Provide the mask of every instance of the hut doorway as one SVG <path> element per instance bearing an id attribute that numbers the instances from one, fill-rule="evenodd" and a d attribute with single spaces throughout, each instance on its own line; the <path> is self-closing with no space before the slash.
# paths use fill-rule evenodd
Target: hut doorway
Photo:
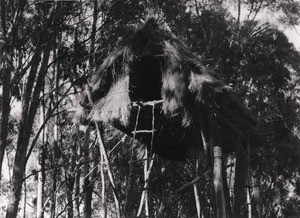
<path id="1" fill-rule="evenodd" d="M 156 100 L 162 100 L 161 93 L 162 82 L 163 64 L 163 57 L 159 56 L 158 57 L 152 56 L 145 56 L 143 57 L 139 57 L 134 60 L 130 65 L 129 83 L 130 99 L 133 101 L 142 101 L 144 102 Z"/>

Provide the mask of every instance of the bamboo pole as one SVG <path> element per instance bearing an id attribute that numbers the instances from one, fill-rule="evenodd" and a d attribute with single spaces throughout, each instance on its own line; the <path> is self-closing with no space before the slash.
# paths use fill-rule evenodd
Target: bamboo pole
<path id="1" fill-rule="evenodd" d="M 222 148 L 219 146 L 214 146 L 214 152 L 213 150 L 214 158 L 213 177 L 214 190 L 215 194 L 216 202 L 216 216 L 217 218 L 221 218 L 226 217 L 226 209 L 224 192 L 223 181 L 223 177 L 222 170 L 223 172 L 222 153 Z"/>
<path id="2" fill-rule="evenodd" d="M 121 218 L 120 203 L 117 195 L 115 182 L 110 166 L 107 153 L 104 145 L 100 129 L 99 124 L 98 122 L 95 122 L 95 125 L 98 139 L 99 143 L 99 147 L 101 160 L 102 160 L 102 157 L 104 161 L 101 161 L 101 163 L 105 163 L 107 170 L 108 175 L 110 183 L 112 186 L 113 194 L 115 202 L 117 215 L 118 218 Z M 87 94 L 89 102 L 93 105 L 93 102 L 92 97 L 90 93 L 89 86 L 86 91 L 87 91 Z M 103 176 L 102 178 L 104 178 L 104 173 Z M 103 169 L 103 165 L 101 168 Z"/>
<path id="3" fill-rule="evenodd" d="M 107 153 L 105 148 L 104 145 L 100 130 L 99 124 L 96 122 L 95 124 L 98 138 L 100 151 L 100 155 L 103 155 L 104 161 L 104 162 L 106 165 L 108 175 L 110 183 L 112 186 L 113 194 L 115 202 L 117 215 L 118 218 L 121 218 L 120 203 L 118 198 L 117 195 L 115 182 L 110 166 Z"/>
<path id="4" fill-rule="evenodd" d="M 212 116 L 210 120 L 210 140 L 213 147 L 213 179 L 215 208 L 214 209 L 215 213 L 215 217 L 220 218 L 226 217 L 226 201 L 224 188 L 224 171 L 223 156 L 222 147 L 218 144 L 220 144 L 218 128 L 219 128 L 217 120 L 216 114 L 211 114 Z"/>
<path id="5" fill-rule="evenodd" d="M 58 135 L 59 129 L 58 125 L 59 121 L 59 115 L 58 110 L 59 112 L 59 107 L 58 105 L 55 111 L 57 113 L 54 118 L 54 130 L 53 128 L 54 133 L 53 137 L 54 141 L 53 143 L 54 155 L 54 164 L 57 165 L 58 163 L 58 147 L 59 137 Z M 53 172 L 52 178 L 53 182 L 52 187 L 52 194 L 51 199 L 52 197 L 51 206 L 51 213 L 50 218 L 55 218 L 56 216 L 56 203 L 57 199 L 56 199 L 57 179 L 58 170 L 56 167 Z M 59 64 L 57 63 L 54 67 L 55 74 L 54 75 L 54 85 L 55 89 L 54 96 L 54 101 L 56 105 L 59 101 L 59 72 L 60 74 Z M 57 57 L 56 48 L 54 48 L 53 51 L 54 59 L 58 58 Z"/>
<path id="6" fill-rule="evenodd" d="M 195 201 L 197 212 L 197 217 L 199 218 L 203 217 L 203 212 L 201 210 L 200 198 L 198 188 L 196 183 L 193 184 L 194 193 Z M 197 157 L 195 165 L 195 174 L 197 178 L 198 176 L 198 170 L 199 164 L 199 160 Z"/>
<path id="7" fill-rule="evenodd" d="M 84 217 L 86 218 L 90 218 L 92 213 L 91 203 L 93 190 L 93 184 L 89 175 L 90 173 L 90 164 L 88 160 L 89 160 L 90 140 L 90 126 L 88 126 L 85 133 L 85 137 L 83 147 L 83 157 L 85 162 L 86 162 L 83 166 L 83 171 L 84 177 L 83 184 L 83 188 L 85 191 L 83 197 L 83 202 L 84 206 L 83 207 Z"/>
<path id="8" fill-rule="evenodd" d="M 227 173 L 225 168 L 224 161 L 221 162 L 223 163 L 222 166 L 223 182 L 223 187 L 225 200 L 226 214 L 227 217 L 231 217 L 233 216 L 230 202 L 230 191 L 229 186 L 227 182 Z"/>
<path id="9" fill-rule="evenodd" d="M 260 187 L 260 176 L 257 169 L 253 172 L 252 179 L 253 187 L 252 191 L 253 203 L 254 203 L 253 208 L 253 216 L 256 218 L 260 218 L 262 217 L 261 206 Z"/>
<path id="10" fill-rule="evenodd" d="M 26 180 L 25 182 L 24 180 L 23 187 L 24 185 L 23 192 L 23 215 L 20 217 L 26 218 L 26 211 L 27 197 Z M 27 174 L 23 175 L 26 176 L 26 175 Z"/>
<path id="11" fill-rule="evenodd" d="M 195 201 L 197 212 L 197 217 L 199 218 L 203 217 L 201 215 L 202 210 L 201 212 L 200 202 L 200 198 L 198 189 L 197 184 L 193 184 L 194 193 Z"/>
<path id="12" fill-rule="evenodd" d="M 104 166 L 103 162 L 104 164 L 103 156 L 100 151 L 100 166 L 101 182 L 101 199 L 103 215 L 103 218 L 106 218 L 107 216 L 106 200 L 105 191 L 106 187 L 105 183 Z"/>
<path id="13" fill-rule="evenodd" d="M 126 190 L 125 205 L 124 207 L 125 215 L 126 217 L 128 201 L 129 197 L 129 193 L 131 186 L 131 179 L 132 171 L 133 155 L 133 146 L 131 149 L 131 154 L 129 162 L 129 169 L 127 185 Z M 139 118 L 141 107 L 140 105 L 137 105 L 138 109 L 136 117 L 135 125 L 133 133 L 133 139 L 137 138 L 136 137 L 137 129 Z M 142 203 L 144 200 L 143 198 L 143 200 Z"/>
<path id="14" fill-rule="evenodd" d="M 250 147 L 249 140 L 248 138 L 247 145 L 247 194 L 246 198 L 248 210 L 248 218 L 252 218 L 252 212 L 251 195 L 251 185 L 252 187 L 251 181 L 252 183 L 251 179 L 251 175 L 250 171 L 251 173 L 250 160 Z"/>
<path id="15" fill-rule="evenodd" d="M 142 194 L 140 203 L 137 215 L 138 218 L 141 214 L 144 203 L 146 203 L 148 191 L 147 192 L 149 185 L 149 178 L 154 161 L 154 159 L 155 155 L 153 154 L 149 164 L 149 167 L 145 175 L 145 181 Z M 149 210 L 148 212 L 148 218 L 149 216 Z M 146 204 L 145 206 L 145 211 L 146 209 Z M 147 214 L 146 215 L 147 217 Z"/>
<path id="16" fill-rule="evenodd" d="M 40 145 L 39 149 L 38 166 L 38 172 L 37 191 L 37 198 L 36 217 L 39 218 L 43 218 L 44 216 L 43 206 L 44 200 L 44 190 L 45 182 L 44 184 L 45 178 L 45 165 L 45 155 L 44 153 L 46 141 L 46 132 L 45 127 L 44 127 L 40 136 Z M 41 93 L 42 101 L 40 109 L 40 125 L 42 126 L 45 121 L 45 103 L 43 98 L 44 94 L 44 86 L 43 89 Z"/>
<path id="17" fill-rule="evenodd" d="M 144 194 L 145 192 L 145 217 L 149 217 L 149 209 L 148 192 L 149 176 L 148 174 L 147 176 L 148 168 L 148 152 L 146 148 L 146 160 L 144 162 L 144 183 L 148 185 L 146 186 L 145 184 Z"/>
<path id="18" fill-rule="evenodd" d="M 196 183 L 200 180 L 205 176 L 211 172 L 211 170 L 208 170 L 205 172 L 200 176 L 199 176 L 193 180 L 187 183 L 173 192 L 169 197 L 165 197 L 163 198 L 159 208 L 158 207 L 157 214 L 156 218 L 162 218 L 164 217 L 164 213 L 166 209 L 167 208 L 169 203 L 181 192 L 185 190 L 192 185 Z"/>
<path id="19" fill-rule="evenodd" d="M 248 214 L 248 218 L 252 218 L 252 212 L 251 203 L 250 190 L 250 186 L 248 186 L 247 189 L 247 200 Z"/>
<path id="20" fill-rule="evenodd" d="M 148 153 L 147 148 L 145 152 L 144 169 L 144 188 L 142 194 L 140 203 L 137 215 L 138 218 L 141 214 L 144 203 L 145 205 L 145 216 L 149 218 L 149 214 L 148 195 L 149 179 L 154 160 L 155 155 L 153 154 L 148 168 L 148 162 L 149 162 L 148 158 Z M 151 141 L 151 153 L 152 151 L 153 143 L 154 139 L 155 127 L 155 101 L 153 101 L 152 103 L 151 101 L 152 111 L 152 127 L 151 134 L 152 132 Z M 137 126 L 139 117 L 140 107 L 141 106 L 138 106 L 139 108 L 136 120 L 136 123 L 134 131 L 134 139 L 137 132 Z"/>

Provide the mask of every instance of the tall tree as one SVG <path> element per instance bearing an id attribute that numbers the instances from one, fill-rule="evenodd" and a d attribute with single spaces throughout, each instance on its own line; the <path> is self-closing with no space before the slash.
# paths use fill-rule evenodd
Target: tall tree
<path id="1" fill-rule="evenodd" d="M 5 0 L 1 0 L 0 19 L 1 19 L 0 26 L 1 39 L 0 40 L 0 69 L 2 77 L 2 92 L 1 105 L 0 113 L 1 111 L 0 124 L 0 181 L 1 179 L 1 172 L 3 159 L 7 142 L 8 127 L 10 108 L 10 95 L 11 87 L 16 84 L 11 84 L 11 80 L 12 72 L 14 68 L 13 63 L 14 47 L 17 37 L 21 18 L 24 8 L 26 4 L 26 0 L 18 1 L 16 9 L 9 15 L 14 19 L 10 20 L 6 20 L 9 17 L 7 7 L 7 3 Z"/>
<path id="2" fill-rule="evenodd" d="M 28 144 L 30 139 L 31 131 L 36 113 L 40 102 L 39 96 L 44 84 L 44 78 L 47 72 L 50 53 L 53 40 L 53 33 L 49 33 L 49 30 L 59 23 L 63 15 L 61 9 L 61 5 L 58 3 L 57 5 L 53 6 L 51 11 L 44 24 L 44 29 L 40 33 L 33 56 L 32 57 L 30 69 L 24 95 L 23 109 L 19 132 L 15 159 L 14 164 L 12 183 L 6 217 L 16 217 L 19 201 L 20 201 L 21 189 L 23 182 L 23 177 L 26 165 L 26 157 Z M 47 32 L 48 32 L 50 37 L 50 39 L 46 38 Z"/>

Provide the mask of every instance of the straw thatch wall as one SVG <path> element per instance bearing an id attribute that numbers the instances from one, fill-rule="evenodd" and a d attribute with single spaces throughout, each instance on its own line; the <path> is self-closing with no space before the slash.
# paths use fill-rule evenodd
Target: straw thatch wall
<path id="1" fill-rule="evenodd" d="M 195 139 L 198 133 L 194 134 L 194 129 L 199 127 L 198 117 L 202 116 L 205 120 L 209 114 L 198 114 L 199 111 L 217 111 L 219 116 L 225 116 L 225 120 L 238 129 L 240 123 L 247 123 L 243 127 L 249 128 L 256 123 L 235 97 L 230 87 L 226 85 L 202 65 L 201 59 L 192 53 L 169 29 L 166 25 L 156 18 L 149 18 L 143 26 L 122 40 L 120 48 L 110 53 L 90 80 L 90 85 L 92 89 L 94 104 L 89 116 L 94 121 L 99 121 L 107 123 L 113 123 L 120 129 L 129 134 L 138 136 L 132 132 L 137 121 L 140 122 L 137 116 L 137 108 L 133 106 L 134 102 L 145 102 L 161 100 L 162 104 L 155 106 L 156 114 L 156 123 L 162 123 L 161 120 L 168 122 L 176 117 L 176 121 L 167 125 L 155 126 L 156 130 L 161 130 L 156 139 L 156 144 L 164 144 L 164 148 L 168 148 L 167 144 L 173 142 L 164 139 L 168 137 L 174 137 L 175 133 L 181 137 L 182 145 L 189 138 Z M 143 121 L 145 127 L 147 122 L 151 122 L 151 115 L 148 119 Z M 149 136 L 145 135 L 139 139 L 142 141 Z M 169 131 L 173 124 L 174 130 Z M 177 143 L 177 147 L 183 146 Z"/>
<path id="2" fill-rule="evenodd" d="M 130 112 L 130 85 L 128 80 L 132 73 L 132 66 L 141 59 L 150 57 L 160 59 L 163 64 L 159 73 L 161 76 L 160 87 L 153 87 L 154 90 L 160 89 L 160 96 L 163 101 L 163 110 L 166 116 L 171 116 L 178 113 L 182 114 L 182 122 L 183 126 L 189 126 L 192 121 L 192 116 L 189 111 L 190 105 L 194 101 L 201 102 L 205 101 L 205 89 L 211 89 L 213 91 L 221 92 L 228 87 L 222 85 L 221 82 L 212 77 L 202 65 L 200 59 L 196 58 L 184 44 L 168 30 L 159 26 L 159 22 L 151 17 L 142 28 L 138 30 L 130 37 L 124 40 L 123 47 L 111 53 L 104 61 L 98 70 L 96 74 L 92 76 L 91 83 L 93 91 L 100 91 L 104 94 L 97 97 L 99 101 L 94 107 L 91 113 L 92 120 L 106 122 L 109 120 L 119 119 L 124 125 L 128 125 L 128 119 Z M 143 72 L 133 72 L 136 74 L 145 74 L 144 70 L 150 67 L 146 65 L 144 69 L 139 69 Z M 138 100 L 145 101 L 143 98 Z"/>

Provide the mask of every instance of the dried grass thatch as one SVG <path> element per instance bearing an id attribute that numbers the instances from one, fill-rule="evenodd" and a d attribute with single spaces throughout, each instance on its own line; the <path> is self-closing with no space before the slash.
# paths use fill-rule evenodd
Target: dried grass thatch
<path id="1" fill-rule="evenodd" d="M 212 72 L 208 70 L 203 66 L 200 58 L 192 53 L 176 36 L 174 36 L 167 26 L 158 19 L 152 17 L 147 20 L 143 26 L 122 40 L 120 48 L 110 53 L 98 70 L 91 78 L 90 83 L 92 90 L 95 103 L 89 117 L 93 120 L 107 123 L 116 122 L 124 127 L 125 132 L 127 127 L 132 130 L 134 120 L 133 115 L 137 116 L 133 106 L 133 102 L 144 102 L 158 100 L 162 100 L 162 104 L 161 108 L 163 116 L 167 119 L 173 119 L 174 117 L 182 123 L 177 128 L 186 129 L 193 129 L 193 123 L 198 119 L 197 110 L 202 107 L 215 107 L 216 110 L 222 110 L 222 107 L 228 107 L 230 111 L 234 114 L 238 111 L 243 116 L 249 117 L 243 108 L 233 96 L 231 89 L 215 77 Z M 232 115 L 227 116 L 230 120 Z M 235 119 L 236 123 L 240 121 Z"/>
<path id="2" fill-rule="evenodd" d="M 122 124 L 127 125 L 130 115 L 131 102 L 129 96 L 129 89 L 128 91 L 129 83 L 129 75 L 122 75 L 111 87 L 107 94 L 96 103 L 93 108 L 89 116 L 92 120 L 97 121 L 101 121 L 107 123 L 111 120 L 119 120 Z"/>
<path id="3" fill-rule="evenodd" d="M 166 116 L 172 116 L 176 114 L 181 114 L 182 120 L 182 125 L 186 127 L 191 125 L 192 121 L 192 115 L 189 109 L 194 100 L 198 102 L 204 102 L 204 97 L 205 89 L 218 87 L 218 91 L 222 92 L 223 87 L 221 83 L 208 73 L 206 69 L 201 65 L 201 60 L 194 55 L 178 38 L 171 33 L 165 25 L 160 25 L 160 21 L 151 17 L 144 25 L 133 34 L 123 40 L 123 47 L 111 53 L 105 60 L 91 80 L 91 85 L 94 91 L 101 90 L 102 96 L 96 96 L 99 100 L 92 111 L 90 116 L 93 120 L 106 122 L 117 119 L 127 126 L 129 118 L 131 101 L 130 94 L 130 84 L 131 66 L 134 65 L 136 60 L 148 57 L 159 58 L 162 60 L 163 64 L 161 71 L 161 88 L 161 92 L 160 96 L 163 101 L 163 110 Z M 143 74 L 143 72 L 133 72 L 137 74 Z"/>

